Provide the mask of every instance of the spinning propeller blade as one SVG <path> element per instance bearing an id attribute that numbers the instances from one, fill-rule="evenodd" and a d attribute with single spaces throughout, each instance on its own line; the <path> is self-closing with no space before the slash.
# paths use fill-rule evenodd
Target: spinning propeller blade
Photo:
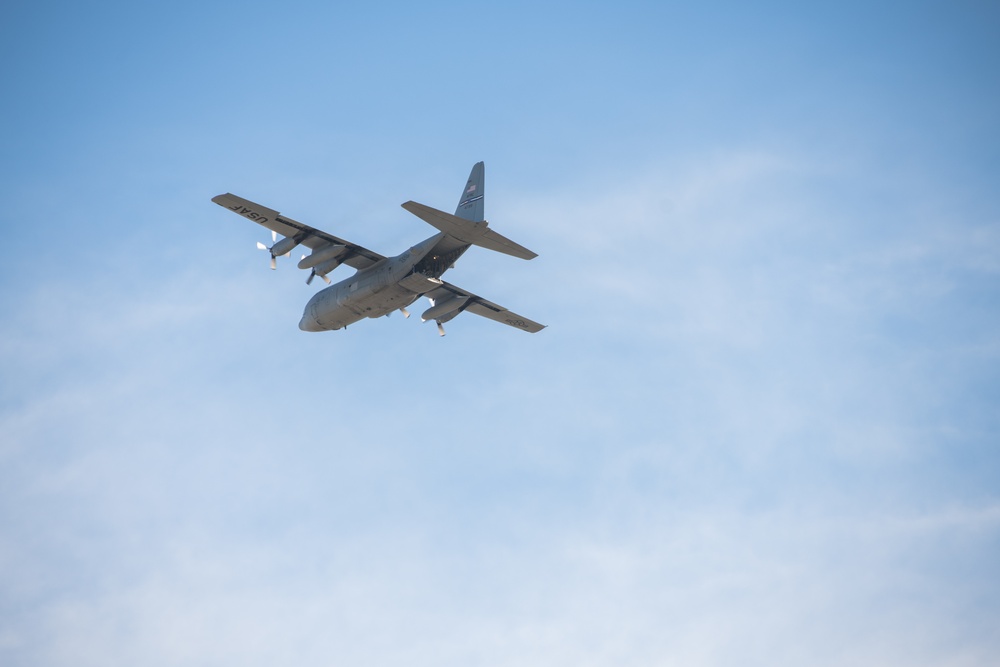
<path id="1" fill-rule="evenodd" d="M 256 245 L 259 250 L 265 250 L 270 252 L 272 247 L 277 241 L 277 233 L 273 229 L 271 233 L 272 237 L 272 246 L 267 246 L 263 243 L 257 241 Z M 270 267 L 272 270 L 276 269 L 276 260 L 275 255 L 271 251 Z"/>

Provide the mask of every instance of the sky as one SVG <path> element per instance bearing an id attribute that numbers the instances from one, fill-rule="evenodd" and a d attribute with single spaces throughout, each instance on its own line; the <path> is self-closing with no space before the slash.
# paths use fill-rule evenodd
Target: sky
<path id="1" fill-rule="evenodd" d="M 549 2 L 458 3 L 66 2 L 10 0 L 0 8 L 0 191 L 5 249 L 0 286 L 0 663 L 11 666 L 113 665 L 685 665 L 995 665 L 1000 659 L 1000 50 L 996 2 Z M 473 247 L 446 279 L 548 326 L 533 336 L 466 313 L 437 330 L 400 314 L 320 335 L 297 330 L 303 306 L 317 288 L 285 258 L 273 273 L 255 245 L 266 231 L 211 204 L 211 197 L 229 191 L 384 254 L 396 254 L 435 232 L 398 206 L 409 199 L 450 211 L 473 164 L 486 161 L 486 215 L 495 230 L 540 254 L 530 263 Z"/>

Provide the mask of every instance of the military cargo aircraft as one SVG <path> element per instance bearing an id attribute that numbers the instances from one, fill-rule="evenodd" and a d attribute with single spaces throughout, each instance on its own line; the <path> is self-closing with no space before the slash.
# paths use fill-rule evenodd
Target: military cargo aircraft
<path id="1" fill-rule="evenodd" d="M 229 193 L 213 197 L 214 202 L 272 231 L 272 245 L 256 244 L 271 255 L 271 269 L 276 269 L 276 257 L 288 256 L 299 245 L 310 248 L 311 254 L 303 256 L 297 267 L 310 271 L 307 284 L 317 275 L 330 284 L 329 274 L 342 264 L 355 269 L 354 275 L 315 293 L 306 306 L 298 328 L 312 332 L 342 329 L 363 319 L 381 317 L 398 309 L 408 318 L 407 306 L 425 295 L 432 305 L 421 314 L 422 321 L 436 320 L 440 336 L 444 335 L 443 324 L 464 312 L 470 312 L 531 333 L 539 332 L 544 326 L 441 279 L 442 275 L 473 245 L 525 259 L 533 259 L 536 254 L 492 230 L 484 217 L 484 162 L 478 162 L 473 167 L 454 215 L 411 201 L 402 204 L 403 208 L 438 229 L 438 233 L 394 257 L 388 257 L 291 219 L 273 210 Z"/>

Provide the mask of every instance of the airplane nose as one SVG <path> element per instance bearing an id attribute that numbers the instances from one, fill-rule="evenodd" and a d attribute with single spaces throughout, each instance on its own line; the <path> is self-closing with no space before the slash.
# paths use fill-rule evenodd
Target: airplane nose
<path id="1" fill-rule="evenodd" d="M 299 329 L 303 331 L 312 332 L 318 332 L 324 330 L 320 326 L 316 315 L 317 309 L 317 303 L 322 292 L 313 296 L 306 305 L 299 323 Z"/>
<path id="2" fill-rule="evenodd" d="M 299 323 L 299 329 L 303 331 L 314 332 L 322 331 L 315 319 L 310 316 L 307 309 L 306 313 L 304 313 Z"/>

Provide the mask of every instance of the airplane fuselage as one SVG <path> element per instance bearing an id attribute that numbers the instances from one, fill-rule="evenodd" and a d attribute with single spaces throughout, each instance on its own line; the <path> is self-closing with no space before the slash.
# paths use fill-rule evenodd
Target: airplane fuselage
<path id="1" fill-rule="evenodd" d="M 428 252 L 444 237 L 443 232 L 427 239 L 397 256 L 386 258 L 364 269 L 357 271 L 353 276 L 324 289 L 313 296 L 307 304 L 299 324 L 301 330 L 314 332 L 340 329 L 366 318 L 377 318 L 410 305 L 422 294 L 435 286 L 435 281 L 451 264 L 428 271 L 425 267 L 418 267 L 427 257 Z M 415 268 L 426 269 L 415 274 Z"/>

